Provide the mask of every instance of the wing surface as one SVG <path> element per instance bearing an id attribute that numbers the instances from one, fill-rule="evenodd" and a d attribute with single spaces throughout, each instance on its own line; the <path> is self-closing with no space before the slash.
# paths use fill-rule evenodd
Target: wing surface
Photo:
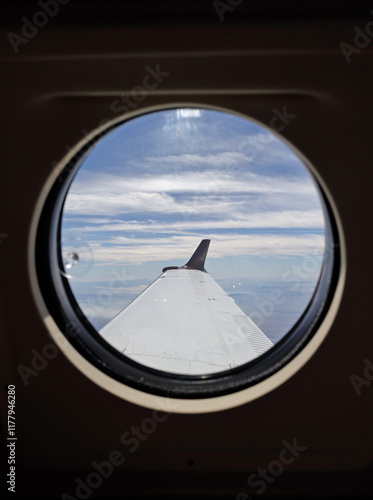
<path id="1" fill-rule="evenodd" d="M 180 268 L 169 268 L 99 332 L 104 339 L 123 354 L 142 364 L 164 371 L 193 375 L 214 373 L 241 365 L 259 356 L 274 345 L 265 335 L 216 282 L 207 272 L 184 266 Z"/>

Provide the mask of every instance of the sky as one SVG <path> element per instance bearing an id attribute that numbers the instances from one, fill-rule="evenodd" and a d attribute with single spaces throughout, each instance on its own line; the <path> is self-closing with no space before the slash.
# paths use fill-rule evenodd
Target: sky
<path id="1" fill-rule="evenodd" d="M 282 338 L 299 318 L 312 296 L 322 265 L 325 243 L 325 222 L 318 189 L 308 169 L 294 151 L 269 129 L 241 116 L 209 109 L 182 108 L 156 111 L 125 121 L 98 141 L 83 160 L 66 197 L 62 218 L 62 254 L 71 289 L 87 317 L 98 331 L 161 274 L 164 266 L 180 266 L 186 263 L 202 239 L 211 239 L 205 268 L 219 284 L 274 342 Z"/>

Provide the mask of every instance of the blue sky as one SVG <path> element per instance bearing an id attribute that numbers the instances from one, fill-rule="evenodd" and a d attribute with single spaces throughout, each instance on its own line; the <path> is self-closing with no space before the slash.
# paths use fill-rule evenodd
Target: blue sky
<path id="1" fill-rule="evenodd" d="M 201 240 L 207 238 L 212 239 L 205 267 L 215 279 L 275 342 L 288 331 L 307 305 L 318 278 L 324 250 L 324 217 L 316 187 L 310 173 L 291 149 L 269 130 L 242 117 L 214 110 L 185 108 L 153 112 L 129 120 L 109 133 L 96 144 L 83 162 L 70 188 L 63 211 L 62 226 L 63 258 L 69 263 L 68 253 L 75 252 L 79 257 L 79 263 L 66 269 L 72 289 L 88 318 L 98 330 L 159 276 L 164 265 L 184 265 Z"/>

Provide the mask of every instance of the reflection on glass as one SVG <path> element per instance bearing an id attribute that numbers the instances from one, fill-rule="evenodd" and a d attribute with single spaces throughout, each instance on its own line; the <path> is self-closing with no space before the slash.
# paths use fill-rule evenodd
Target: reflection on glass
<path id="1" fill-rule="evenodd" d="M 71 288 L 82 310 L 104 339 L 126 355 L 147 366 L 166 371 L 185 374 L 204 374 L 217 372 L 241 365 L 262 354 L 286 334 L 303 313 L 313 295 L 320 273 L 325 247 L 325 222 L 317 187 L 309 171 L 295 153 L 270 131 L 242 117 L 208 109 L 182 108 L 149 113 L 123 123 L 95 144 L 83 161 L 67 195 L 62 217 L 62 258 Z M 203 255 L 203 269 L 191 258 L 201 245 Z M 75 265 L 72 255 L 78 255 L 79 263 Z"/>

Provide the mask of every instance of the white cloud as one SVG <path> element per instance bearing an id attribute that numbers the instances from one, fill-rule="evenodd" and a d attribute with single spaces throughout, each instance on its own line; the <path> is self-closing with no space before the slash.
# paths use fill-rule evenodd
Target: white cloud
<path id="1" fill-rule="evenodd" d="M 124 212 L 137 212 L 145 210 L 151 212 L 155 212 L 168 213 L 178 211 L 176 202 L 172 197 L 165 193 L 136 192 L 122 193 L 118 193 L 108 191 L 99 193 L 88 193 L 84 194 L 78 193 L 69 194 L 67 198 L 64 210 L 66 214 L 71 214 L 86 215 L 91 214 L 96 215 L 117 215 Z"/>
<path id="2" fill-rule="evenodd" d="M 127 179 L 119 176 L 97 174 L 76 184 L 67 197 L 64 209 L 64 214 L 77 216 L 92 215 L 99 217 L 117 217 L 122 214 L 147 212 L 150 218 L 157 214 L 198 214 L 207 218 L 219 213 L 222 217 L 230 215 L 235 216 L 246 213 L 262 217 L 262 212 L 277 211 L 281 208 L 298 218 L 300 211 L 311 211 L 313 216 L 318 211 L 320 220 L 321 212 L 319 202 L 313 185 L 298 179 L 277 178 L 274 180 L 257 174 L 247 173 L 240 178 L 226 174 L 215 175 L 213 171 L 192 173 L 188 172 L 158 176 L 147 176 L 141 179 L 132 177 Z"/>
<path id="3" fill-rule="evenodd" d="M 64 226 L 70 234 L 82 234 L 88 241 L 101 245 L 93 248 L 96 262 L 113 262 L 141 263 L 175 258 L 175 250 L 181 259 L 183 252 L 187 257 L 202 237 L 214 239 L 209 258 L 240 255 L 305 255 L 323 242 L 323 236 L 312 234 L 274 236 L 269 234 L 239 235 L 231 233 L 262 229 L 324 229 L 323 213 L 315 185 L 300 161 L 286 145 L 266 131 L 249 132 L 260 128 L 249 126 L 247 135 L 235 132 L 245 130 L 238 126 L 233 130 L 216 120 L 172 120 L 168 124 L 170 130 L 151 128 L 140 137 L 135 134 L 131 143 L 125 148 L 119 138 L 109 144 L 87 168 L 83 166 L 76 177 L 67 197 L 64 209 Z M 175 128 L 177 124 L 181 127 L 179 136 Z M 111 238 L 113 232 L 119 237 Z M 109 166 L 102 165 L 107 160 Z"/>
<path id="4" fill-rule="evenodd" d="M 263 256 L 282 257 L 291 255 L 306 256 L 316 251 L 322 252 L 324 245 L 324 236 L 314 234 L 298 236 L 288 235 L 244 235 L 216 234 L 210 233 L 203 236 L 203 238 L 211 239 L 209 254 L 209 259 L 239 256 Z M 139 238 L 133 239 L 123 236 L 115 238 L 110 245 L 103 245 L 93 249 L 94 258 L 95 262 L 133 264 L 142 264 L 146 262 L 151 262 L 173 260 L 179 260 L 181 266 L 187 261 L 201 240 L 201 236 L 185 236 L 174 236 L 167 238 Z"/>
<path id="5" fill-rule="evenodd" d="M 185 193 L 216 192 L 217 188 L 222 194 L 243 193 L 283 193 L 290 194 L 299 192 L 311 194 L 315 193 L 314 185 L 309 181 L 299 177 L 269 176 L 249 171 L 228 163 L 226 169 L 212 168 L 204 170 L 191 170 L 190 162 L 186 162 L 190 168 L 182 170 L 175 168 L 167 172 L 158 171 L 154 167 L 151 173 L 136 175 L 131 174 L 124 169 L 119 174 L 100 173 L 84 173 L 74 181 L 69 193 L 82 195 L 89 194 L 122 194 L 135 192 L 152 193 Z M 212 163 L 216 166 L 215 155 L 211 155 Z M 198 155 L 182 155 L 194 157 Z"/>
<path id="6" fill-rule="evenodd" d="M 164 221 L 145 221 L 141 222 L 133 221 L 126 222 L 118 221 L 100 226 L 90 225 L 83 227 L 70 228 L 69 231 L 74 231 L 78 233 L 99 233 L 104 235 L 105 232 L 119 232 L 142 233 L 146 234 L 157 233 L 169 234 L 173 233 L 182 234 L 186 232 L 205 231 L 210 231 L 215 229 L 236 230 L 268 228 L 289 229 L 301 228 L 308 229 L 321 229 L 324 227 L 322 217 L 319 210 L 299 211 L 294 210 L 276 211 L 264 211 L 260 213 L 238 213 L 233 217 L 228 217 L 228 213 L 224 218 L 212 218 L 217 207 L 212 207 L 209 214 L 210 218 L 194 220 L 190 216 L 194 213 L 200 214 L 197 205 L 193 211 L 185 212 L 185 217 L 176 222 Z"/>

